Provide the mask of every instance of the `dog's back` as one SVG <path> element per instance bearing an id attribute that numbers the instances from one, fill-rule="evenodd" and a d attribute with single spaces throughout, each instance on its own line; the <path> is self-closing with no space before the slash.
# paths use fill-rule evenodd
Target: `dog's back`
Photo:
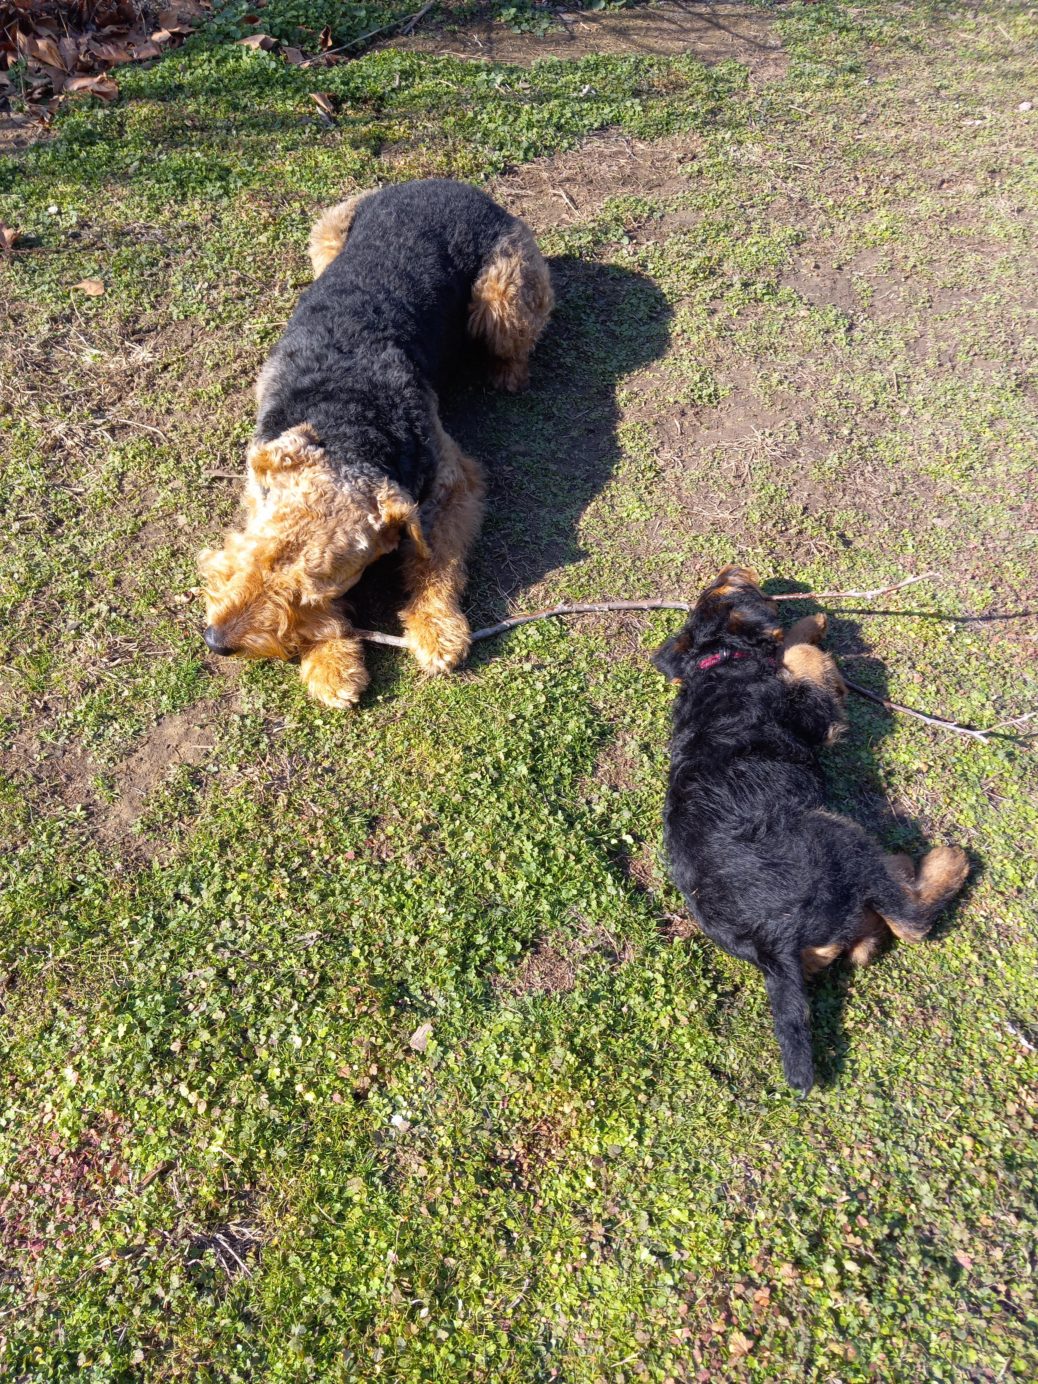
<path id="1" fill-rule="evenodd" d="M 387 187 L 363 198 L 358 204 L 343 248 L 301 299 L 285 336 L 299 332 L 328 334 L 336 347 L 348 349 L 354 341 L 384 340 L 401 349 L 434 387 L 442 381 L 445 364 L 456 358 L 465 346 L 467 317 L 474 283 L 495 245 L 518 223 L 479 189 L 449 180 L 426 180 Z"/>

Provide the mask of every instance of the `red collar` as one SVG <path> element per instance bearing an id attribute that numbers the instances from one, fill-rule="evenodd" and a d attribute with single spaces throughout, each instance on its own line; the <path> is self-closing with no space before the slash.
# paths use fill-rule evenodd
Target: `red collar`
<path id="1" fill-rule="evenodd" d="M 704 671 L 709 670 L 725 662 L 744 660 L 753 656 L 748 651 L 723 649 L 697 661 L 697 668 Z M 765 657 L 764 661 L 773 668 L 776 664 L 776 660 L 772 657 Z"/>

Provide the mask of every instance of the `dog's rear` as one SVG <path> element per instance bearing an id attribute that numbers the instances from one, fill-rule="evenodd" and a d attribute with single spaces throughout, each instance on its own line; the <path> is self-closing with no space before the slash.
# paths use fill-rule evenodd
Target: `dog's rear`
<path id="1" fill-rule="evenodd" d="M 963 885 L 969 868 L 963 850 L 941 846 L 926 856 L 917 874 L 906 858 L 889 856 L 854 823 L 826 811 L 817 751 L 843 728 L 844 683 L 833 660 L 818 647 L 826 628 L 825 616 L 809 616 L 783 634 L 775 604 L 763 595 L 750 569 L 727 567 L 703 594 L 685 628 L 658 651 L 655 664 L 682 688 L 675 705 L 670 783 L 666 809 L 666 835 L 673 876 L 706 934 L 734 956 L 753 963 L 763 972 L 787 1080 L 803 1092 L 814 1083 L 806 978 L 845 953 L 858 965 L 870 960 L 890 933 L 906 941 L 920 941 L 939 910 Z"/>

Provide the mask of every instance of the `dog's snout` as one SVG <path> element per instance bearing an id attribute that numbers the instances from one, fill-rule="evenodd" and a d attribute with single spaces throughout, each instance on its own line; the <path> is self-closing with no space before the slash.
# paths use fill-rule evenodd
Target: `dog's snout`
<path id="1" fill-rule="evenodd" d="M 210 625 L 205 631 L 203 637 L 208 648 L 215 654 L 222 656 L 228 656 L 234 654 L 234 649 L 226 643 L 221 631 L 215 626 Z"/>

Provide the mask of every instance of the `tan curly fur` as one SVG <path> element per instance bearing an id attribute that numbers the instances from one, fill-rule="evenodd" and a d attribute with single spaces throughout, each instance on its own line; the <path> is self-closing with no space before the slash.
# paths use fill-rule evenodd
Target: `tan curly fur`
<path id="1" fill-rule="evenodd" d="M 411 598 L 401 615 L 407 643 L 423 670 L 432 674 L 451 670 L 465 658 L 471 645 L 469 625 L 458 604 L 466 581 L 466 556 L 482 521 L 485 484 L 482 469 L 477 462 L 465 455 L 444 430 L 432 401 L 438 468 L 433 492 L 425 507 L 431 516 L 425 526 L 427 546 L 424 552 L 412 543 L 405 559 L 404 576 Z"/>
<path id="2" fill-rule="evenodd" d="M 315 278 L 319 277 L 340 251 L 347 240 L 352 223 L 360 203 L 377 189 L 368 189 L 325 210 L 314 224 L 309 235 L 308 250 Z"/>
<path id="3" fill-rule="evenodd" d="M 521 222 L 518 227 L 503 236 L 474 284 L 469 313 L 469 333 L 485 344 L 492 357 L 491 378 L 498 387 L 513 393 L 522 389 L 528 384 L 530 355 L 555 305 L 549 270 L 528 227 Z"/>
<path id="4" fill-rule="evenodd" d="M 417 552 L 426 550 L 415 505 L 404 492 L 389 482 L 343 486 L 327 463 L 311 431 L 305 425 L 249 450 L 243 527 L 227 534 L 222 548 L 203 551 L 198 561 L 205 592 L 207 622 L 225 646 L 242 658 L 301 658 L 300 674 L 313 696 L 328 706 L 343 707 L 358 700 L 367 682 L 360 645 L 347 621 L 331 603 L 354 585 L 367 565 L 397 546 L 404 531 L 410 533 Z"/>
<path id="5" fill-rule="evenodd" d="M 780 675 L 788 679 L 810 681 L 835 696 L 841 706 L 847 695 L 846 685 L 833 658 L 817 646 L 826 633 L 828 622 L 824 614 L 808 615 L 795 623 L 786 633 L 783 640 Z M 842 717 L 830 727 L 827 742 L 832 743 L 842 732 L 844 725 Z"/>

